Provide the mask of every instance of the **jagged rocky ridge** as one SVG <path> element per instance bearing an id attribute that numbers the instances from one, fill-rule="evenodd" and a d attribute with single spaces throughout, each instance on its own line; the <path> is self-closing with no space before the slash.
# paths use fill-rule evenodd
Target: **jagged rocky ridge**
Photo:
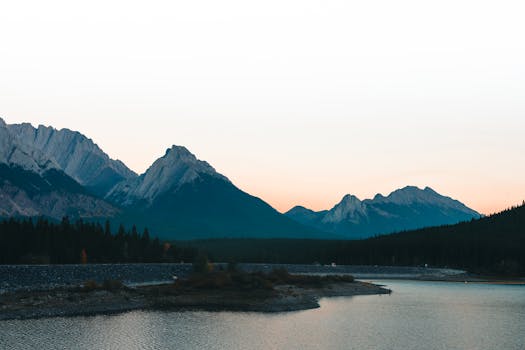
<path id="1" fill-rule="evenodd" d="M 26 170 L 41 174 L 46 171 L 52 169 L 60 169 L 59 165 L 53 160 L 45 156 L 41 151 L 20 142 L 18 138 L 10 132 L 6 123 L 0 118 L 0 163 L 8 165 L 16 165 Z"/>
<path id="2" fill-rule="evenodd" d="M 59 219 L 65 215 L 88 218 L 110 218 L 116 223 L 135 224 L 148 227 L 156 235 L 169 239 L 220 238 L 226 237 L 307 238 L 358 238 L 406 229 L 457 222 L 480 215 L 450 198 L 441 196 L 429 188 L 422 190 L 410 187 L 396 191 L 386 197 L 378 195 L 372 200 L 361 201 L 354 196 L 348 195 L 331 210 L 317 212 L 301 207 L 295 207 L 284 216 L 260 199 L 243 192 L 206 162 L 198 159 L 183 146 L 172 146 L 139 177 L 118 160 L 113 160 L 90 139 L 80 133 L 66 129 L 59 130 L 43 126 L 34 127 L 27 123 L 8 125 L 0 118 L 0 217 L 43 215 Z"/>
<path id="3" fill-rule="evenodd" d="M 58 219 L 66 215 L 85 218 L 111 218 L 114 223 L 136 224 L 143 227 L 148 227 L 152 233 L 167 239 L 225 237 L 325 237 L 318 230 L 301 225 L 279 213 L 263 201 L 238 189 L 225 177 L 217 172 L 206 162 L 199 160 L 184 147 L 174 145 L 142 175 L 138 176 L 120 162 L 111 159 L 91 140 L 79 133 L 67 129 L 57 130 L 51 127 L 40 126 L 36 129 L 28 123 L 9 125 L 0 119 L 0 217 L 19 216 L 47 216 Z"/>
<path id="4" fill-rule="evenodd" d="M 36 128 L 28 123 L 5 125 L 7 131 L 17 140 L 18 146 L 32 149 L 57 164 L 59 168 L 93 193 L 103 197 L 108 191 L 121 181 L 138 177 L 135 173 L 125 166 L 121 161 L 112 159 L 105 153 L 90 139 L 78 132 L 67 129 L 59 130 L 41 125 Z"/>
<path id="5" fill-rule="evenodd" d="M 115 216 L 119 211 L 116 207 L 93 195 L 84 187 L 63 171 L 57 161 L 29 143 L 22 140 L 18 134 L 11 132 L 10 127 L 0 118 L 0 217 L 20 217 L 45 216 L 56 219 L 61 219 L 65 214 L 73 217 L 94 218 Z"/>
<path id="6" fill-rule="evenodd" d="M 323 231 L 341 235 L 347 238 L 364 238 L 380 234 L 385 234 L 399 231 L 446 224 L 451 224 L 480 217 L 480 214 L 458 201 L 439 194 L 430 188 L 420 189 L 413 186 L 409 186 L 396 190 L 386 197 L 378 193 L 373 199 L 360 200 L 352 195 L 345 195 L 341 201 L 331 209 L 317 212 L 300 206 L 295 207 L 288 211 L 285 215 L 303 224 L 318 228 Z"/>

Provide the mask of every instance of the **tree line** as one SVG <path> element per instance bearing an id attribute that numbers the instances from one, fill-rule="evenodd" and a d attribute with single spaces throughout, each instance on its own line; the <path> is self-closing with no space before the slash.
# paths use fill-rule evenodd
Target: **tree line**
<path id="1" fill-rule="evenodd" d="M 516 275 L 525 276 L 525 204 L 494 215 L 453 225 L 434 227 L 380 236 L 362 240 L 264 239 L 236 239 L 204 240 L 181 243 L 204 250 L 212 260 L 263 263 L 327 264 L 372 265 L 424 266 L 461 268 L 473 272 L 487 274 Z"/>
<path id="2" fill-rule="evenodd" d="M 72 224 L 66 216 L 60 223 L 54 223 L 42 218 L 35 221 L 28 219 L 9 219 L 0 223 L 0 264 L 37 263 L 67 264 L 74 263 L 175 262 L 191 262 L 198 254 L 206 254 L 213 262 L 239 262 L 319 264 L 381 265 L 449 267 L 466 269 L 470 272 L 525 276 L 525 204 L 494 215 L 453 225 L 433 227 L 358 240 L 276 239 L 217 239 L 171 242 L 162 242 L 156 238 L 151 238 L 147 228 L 140 234 L 134 225 L 128 230 L 122 225 L 113 233 L 108 220 L 103 227 L 100 223 L 77 221 Z"/>
<path id="3" fill-rule="evenodd" d="M 192 261 L 197 251 L 193 248 L 179 248 L 172 244 L 162 242 L 157 238 L 151 238 L 147 228 L 140 234 L 134 224 L 129 230 L 121 224 L 114 233 L 108 220 L 103 224 L 78 220 L 72 223 L 67 216 L 60 223 L 51 222 L 45 218 L 31 219 L 19 219 L 11 218 L 0 223 L 0 264 L 40 263 L 49 264 L 102 263 L 166 262 Z"/>

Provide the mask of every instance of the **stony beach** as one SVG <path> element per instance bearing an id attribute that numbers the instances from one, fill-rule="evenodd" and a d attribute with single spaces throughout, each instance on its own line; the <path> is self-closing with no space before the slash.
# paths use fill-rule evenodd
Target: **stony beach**
<path id="1" fill-rule="evenodd" d="M 233 289 L 172 291 L 174 278 L 184 279 L 191 275 L 192 264 L 104 264 L 80 265 L 0 265 L 0 320 L 120 313 L 125 311 L 141 309 L 216 310 L 271 312 L 280 312 L 314 308 L 319 306 L 318 302 L 320 298 L 334 296 L 349 296 L 373 294 L 386 294 L 391 292 L 375 284 L 357 281 L 350 283 L 325 283 L 321 288 L 301 285 L 277 285 L 271 290 L 256 290 L 249 293 Z M 392 279 L 430 280 L 460 282 L 490 282 L 505 283 L 505 281 L 496 281 L 468 274 L 460 270 L 417 267 L 363 266 L 280 265 L 274 264 L 238 264 L 239 269 L 248 273 L 258 272 L 267 273 L 275 269 L 283 268 L 293 274 L 315 276 L 346 276 L 351 275 L 358 279 L 373 280 Z M 100 285 L 109 280 L 118 282 L 118 288 L 84 288 L 87 281 Z M 224 269 L 227 264 L 215 264 L 216 269 Z"/>
<path id="2" fill-rule="evenodd" d="M 258 272 L 221 271 L 203 275 L 193 275 L 187 279 L 161 284 L 149 284 L 132 287 L 124 285 L 119 281 L 112 280 L 99 284 L 94 281 L 87 281 L 83 286 L 28 290 L 21 289 L 6 292 L 0 295 L 0 320 L 42 318 L 120 313 L 140 309 L 151 309 L 184 311 L 191 310 L 222 311 L 281 312 L 318 308 L 320 298 L 334 296 L 348 296 L 378 294 L 389 294 L 391 291 L 375 284 L 356 281 L 349 275 L 312 276 L 298 275 L 291 275 L 282 268 L 279 272 L 266 273 Z"/>
<path id="3" fill-rule="evenodd" d="M 77 265 L 0 265 L 0 294 L 10 291 L 23 290 L 45 290 L 54 288 L 79 286 L 86 281 L 92 280 L 101 283 L 105 280 L 118 280 L 129 286 L 173 281 L 173 275 L 182 278 L 186 277 L 192 270 L 192 264 L 169 264 L 99 264 Z M 459 270 L 418 267 L 380 266 L 347 266 L 341 265 L 335 266 L 311 265 L 273 264 L 239 264 L 239 268 L 248 271 L 260 271 L 267 272 L 273 269 L 282 267 L 295 274 L 350 274 L 357 279 L 446 279 L 463 275 L 464 271 Z"/>

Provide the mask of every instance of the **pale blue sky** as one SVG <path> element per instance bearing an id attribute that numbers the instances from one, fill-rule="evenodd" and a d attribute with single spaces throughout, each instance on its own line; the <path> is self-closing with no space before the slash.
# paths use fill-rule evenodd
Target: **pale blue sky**
<path id="1" fill-rule="evenodd" d="M 25 121 L 79 130 L 95 140 L 112 157 L 119 158 L 137 172 L 142 172 L 172 144 L 184 145 L 209 162 L 241 188 L 268 201 L 282 212 L 298 203 L 316 209 L 331 208 L 346 192 L 365 198 L 409 184 L 427 186 L 458 199 L 486 214 L 525 200 L 525 39 L 524 3 L 520 1 L 279 1 L 258 2 L 236 1 L 89 1 L 20 1 L 0 4 L 0 115 L 9 123 Z"/>

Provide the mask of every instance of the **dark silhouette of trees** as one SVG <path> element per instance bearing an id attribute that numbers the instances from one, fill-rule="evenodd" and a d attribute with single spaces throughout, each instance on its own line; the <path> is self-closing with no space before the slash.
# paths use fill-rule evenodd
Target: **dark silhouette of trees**
<path id="1" fill-rule="evenodd" d="M 35 222 L 31 219 L 10 219 L 0 222 L 0 264 L 35 263 L 52 263 L 57 264 L 80 263 L 84 249 L 89 263 L 152 262 L 170 262 L 193 261 L 199 251 L 207 255 L 211 261 L 227 262 L 232 261 L 243 262 L 321 264 L 388 265 L 451 267 L 466 269 L 473 272 L 525 276 L 525 204 L 494 215 L 453 225 L 434 227 L 359 240 L 262 239 L 218 239 L 183 242 L 162 242 L 157 238 L 152 239 L 147 228 L 140 234 L 136 226 L 127 231 L 123 225 L 119 226 L 116 234 L 112 234 L 110 223 L 100 224 L 79 220 L 73 223 L 66 217 L 59 224 L 40 218 Z"/>
<path id="2" fill-rule="evenodd" d="M 103 226 L 98 223 L 79 221 L 72 223 L 66 216 L 60 223 L 53 223 L 44 218 L 40 218 L 35 222 L 31 219 L 11 219 L 0 222 L 0 264 L 41 263 L 61 264 L 82 263 L 84 259 L 89 263 L 157 262 L 178 262 L 185 259 L 191 260 L 196 253 L 193 249 L 186 248 L 179 251 L 176 246 L 171 245 L 168 251 L 164 251 L 164 244 L 157 239 L 151 239 L 149 232 L 146 228 L 143 234 L 139 234 L 135 225 L 129 232 L 121 224 L 116 234 L 112 234 L 110 222 L 108 220 Z"/>
<path id="3" fill-rule="evenodd" d="M 525 204 L 494 215 L 453 225 L 427 228 L 381 236 L 363 240 L 320 240 L 298 239 L 223 239 L 180 242 L 179 245 L 187 245 L 205 251 L 212 261 L 229 261 L 233 259 L 239 262 L 272 263 L 329 264 L 333 261 L 337 264 L 419 266 L 450 267 L 459 268 L 478 273 L 525 276 Z"/>

